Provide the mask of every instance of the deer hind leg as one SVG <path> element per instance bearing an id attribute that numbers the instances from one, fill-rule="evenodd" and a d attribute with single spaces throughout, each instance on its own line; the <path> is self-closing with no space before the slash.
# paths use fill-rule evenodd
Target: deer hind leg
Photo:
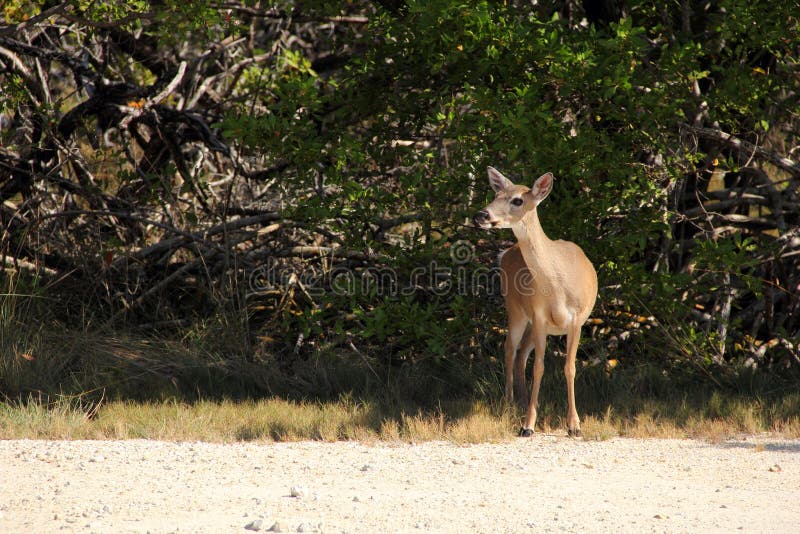
<path id="1" fill-rule="evenodd" d="M 530 397 L 528 411 L 524 425 L 520 431 L 520 436 L 525 437 L 530 437 L 533 433 L 537 417 L 538 397 L 542 378 L 544 371 L 544 359 L 546 348 L 546 324 L 540 321 L 538 324 L 535 318 L 531 326 L 531 337 L 535 346 L 534 349 L 535 355 L 533 369 L 532 391 Z"/>
<path id="2" fill-rule="evenodd" d="M 505 342 L 505 399 L 509 404 L 513 403 L 515 386 L 514 377 L 514 369 L 517 352 L 527 326 L 527 320 L 523 317 L 518 316 L 509 310 L 509 322 L 508 331 Z"/>
<path id="3" fill-rule="evenodd" d="M 577 350 L 579 343 L 581 331 L 581 324 L 572 324 L 567 336 L 567 347 L 566 360 L 564 370 L 566 380 L 568 404 L 567 422 L 568 426 L 568 435 L 572 437 L 581 437 L 580 422 L 576 407 L 574 385 L 574 381 L 576 373 L 576 362 Z"/>
<path id="4" fill-rule="evenodd" d="M 529 356 L 535 345 L 532 325 L 528 326 L 519 349 L 518 350 L 514 364 L 514 396 L 519 407 L 523 409 L 528 405 L 529 401 L 528 390 L 526 386 L 525 370 Z"/>

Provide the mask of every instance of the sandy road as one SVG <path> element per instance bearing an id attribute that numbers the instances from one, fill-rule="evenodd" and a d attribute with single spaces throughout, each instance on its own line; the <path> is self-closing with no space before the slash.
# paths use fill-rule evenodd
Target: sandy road
<path id="1" fill-rule="evenodd" d="M 0 532 L 247 532 L 252 531 L 319 532 L 798 532 L 800 527 L 800 442 L 758 437 L 714 444 L 690 440 L 639 440 L 618 438 L 606 441 L 585 441 L 540 434 L 531 439 L 499 444 L 462 445 L 439 442 L 419 444 L 297 443 L 175 443 L 148 441 L 0 441 Z"/>

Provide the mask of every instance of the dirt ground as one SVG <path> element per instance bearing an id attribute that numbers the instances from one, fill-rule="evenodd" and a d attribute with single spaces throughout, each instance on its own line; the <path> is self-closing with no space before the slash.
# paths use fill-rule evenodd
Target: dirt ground
<path id="1" fill-rule="evenodd" d="M 497 444 L 462 445 L 443 442 L 410 444 L 336 442 L 210 444 L 146 441 L 0 441 L 0 533 L 59 532 L 402 532 L 796 532 L 800 523 L 800 440 L 784 440 L 761 436 L 717 443 L 688 440 L 644 440 L 617 438 L 605 441 L 586 441 L 539 434 L 532 438 Z"/>

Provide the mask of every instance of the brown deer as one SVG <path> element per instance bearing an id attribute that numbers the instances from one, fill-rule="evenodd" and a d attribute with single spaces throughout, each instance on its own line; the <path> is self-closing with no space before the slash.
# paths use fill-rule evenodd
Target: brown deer
<path id="1" fill-rule="evenodd" d="M 574 392 L 574 380 L 576 372 L 576 356 L 582 327 L 591 313 L 597 296 L 598 284 L 595 269 L 580 247 L 570 241 L 550 240 L 543 231 L 536 208 L 550 194 L 554 179 L 551 173 L 544 174 L 536 180 L 532 188 L 514 184 L 494 168 L 488 167 L 489 182 L 496 194 L 496 199 L 474 217 L 475 224 L 482 228 L 511 228 L 519 242 L 501 254 L 500 261 L 502 288 L 508 316 L 508 331 L 505 343 L 505 398 L 512 403 L 515 397 L 520 405 L 526 404 L 525 366 L 531 350 L 535 350 L 532 389 L 524 425 L 520 431 L 520 437 L 532 436 L 537 416 L 538 397 L 543 371 L 547 335 L 567 335 L 566 361 L 564 369 L 567 387 L 568 405 L 567 423 L 569 436 L 580 437 L 580 421 L 576 408 Z"/>

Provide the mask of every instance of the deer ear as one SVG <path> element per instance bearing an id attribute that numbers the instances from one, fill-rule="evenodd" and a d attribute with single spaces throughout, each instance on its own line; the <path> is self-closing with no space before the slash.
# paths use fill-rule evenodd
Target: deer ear
<path id="1" fill-rule="evenodd" d="M 554 176 L 548 172 L 538 178 L 532 187 L 531 192 L 537 204 L 543 201 L 551 191 L 553 186 Z"/>
<path id="2" fill-rule="evenodd" d="M 496 193 L 504 190 L 513 185 L 514 184 L 493 167 L 490 166 L 487 168 L 489 181 L 492 188 Z"/>

